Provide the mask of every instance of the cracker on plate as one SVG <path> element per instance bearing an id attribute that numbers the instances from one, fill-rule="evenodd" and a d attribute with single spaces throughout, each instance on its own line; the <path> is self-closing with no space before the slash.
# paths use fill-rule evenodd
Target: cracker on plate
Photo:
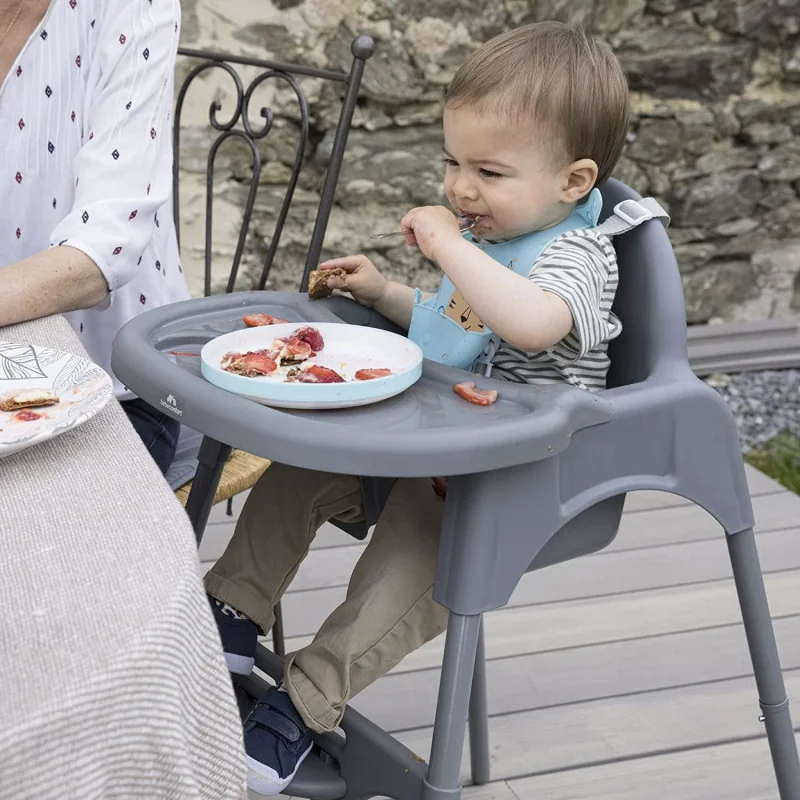
<path id="1" fill-rule="evenodd" d="M 30 388 L 32 389 L 21 389 L 0 395 L 0 410 L 5 411 L 14 411 L 25 408 L 47 406 L 54 405 L 59 403 L 59 397 L 55 392 L 48 390 Z"/>

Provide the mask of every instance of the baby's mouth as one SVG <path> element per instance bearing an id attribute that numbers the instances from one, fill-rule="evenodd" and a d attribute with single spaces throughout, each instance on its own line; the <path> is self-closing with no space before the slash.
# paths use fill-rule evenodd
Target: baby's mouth
<path id="1" fill-rule="evenodd" d="M 458 216 L 458 222 L 461 230 L 469 230 L 482 225 L 488 220 L 488 215 L 460 213 Z"/>

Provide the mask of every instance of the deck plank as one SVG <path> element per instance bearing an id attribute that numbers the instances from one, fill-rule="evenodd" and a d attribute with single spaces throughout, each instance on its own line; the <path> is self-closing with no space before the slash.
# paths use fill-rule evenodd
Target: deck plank
<path id="1" fill-rule="evenodd" d="M 759 710 L 754 680 L 749 677 L 732 680 L 544 709 L 491 718 L 489 722 L 490 744 L 493 778 L 501 780 L 556 770 L 575 770 L 585 765 L 653 756 L 672 749 L 715 745 L 722 742 L 763 736 L 763 725 L 758 720 Z M 428 758 L 432 730 L 425 728 L 398 734 L 397 738 L 420 756 Z M 785 674 L 789 698 L 796 708 L 800 701 L 800 670 Z M 725 770 L 709 766 L 707 775 L 715 780 L 726 780 Z M 462 769 L 463 780 L 467 781 L 469 756 L 465 747 Z M 762 755 L 769 762 L 768 753 Z"/>
<path id="2" fill-rule="evenodd" d="M 706 683 L 752 675 L 752 667 L 742 625 L 730 625 L 724 627 L 607 643 L 594 646 L 576 647 L 496 659 L 491 657 L 487 663 L 488 707 L 492 717 L 529 710 L 573 705 L 596 700 Z M 358 695 L 351 704 L 385 730 L 396 731 L 433 725 L 439 678 L 439 669 L 390 674 Z M 780 646 L 783 667 L 787 670 L 800 670 L 800 618 L 799 614 L 775 621 L 775 630 Z"/>
<path id="3" fill-rule="evenodd" d="M 776 800 L 777 789 L 766 740 L 760 739 L 670 753 L 632 761 L 624 761 L 577 770 L 560 771 L 552 774 L 498 783 L 498 794 L 508 786 L 518 800 L 648 800 L 653 797 L 662 800 Z"/>

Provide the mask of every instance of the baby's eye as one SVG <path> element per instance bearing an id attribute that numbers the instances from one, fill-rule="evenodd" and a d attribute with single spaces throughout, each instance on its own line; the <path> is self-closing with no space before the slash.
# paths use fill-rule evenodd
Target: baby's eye
<path id="1" fill-rule="evenodd" d="M 479 170 L 481 176 L 488 179 L 499 178 L 503 176 L 499 173 L 490 170 L 484 169 Z"/>
<path id="2" fill-rule="evenodd" d="M 444 157 L 443 159 L 443 163 L 448 167 L 454 167 L 458 166 L 458 162 L 451 158 Z"/>

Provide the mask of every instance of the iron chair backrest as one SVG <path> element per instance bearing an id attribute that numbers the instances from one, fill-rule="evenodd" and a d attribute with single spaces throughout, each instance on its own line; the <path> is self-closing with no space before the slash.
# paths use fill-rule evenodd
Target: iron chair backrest
<path id="1" fill-rule="evenodd" d="M 675 374 L 688 371 L 685 307 L 680 273 L 667 232 L 661 224 L 647 223 L 612 240 L 618 257 L 619 285 L 613 309 L 622 321 L 622 335 L 610 344 L 609 351 L 611 364 L 608 379 L 609 388 L 640 382 L 657 374 Z M 638 195 L 624 183 L 611 179 L 601 188 L 604 200 L 602 218 L 609 216 L 616 205 L 624 199 L 639 199 Z"/>
<path id="2" fill-rule="evenodd" d="M 178 55 L 199 61 L 189 72 L 178 91 L 173 126 L 173 212 L 180 243 L 180 206 L 181 118 L 187 92 L 195 79 L 210 69 L 222 70 L 230 76 L 236 89 L 235 107 L 227 121 L 220 121 L 217 115 L 223 108 L 216 99 L 209 108 L 209 124 L 218 134 L 211 145 L 207 158 L 206 179 L 204 270 L 204 295 L 211 295 L 212 220 L 215 164 L 220 147 L 229 139 L 235 138 L 245 142 L 251 152 L 252 166 L 248 191 L 226 290 L 233 291 L 249 230 L 261 176 L 262 161 L 257 142 L 269 134 L 274 122 L 273 111 L 267 107 L 259 110 L 264 122 L 256 126 L 251 119 L 250 103 L 256 89 L 267 81 L 279 82 L 290 88 L 297 99 L 300 127 L 295 157 L 284 198 L 279 211 L 257 287 L 263 290 L 272 267 L 300 174 L 309 134 L 309 112 L 306 98 L 296 79 L 300 75 L 343 84 L 345 88 L 343 100 L 300 286 L 301 291 L 307 288 L 308 275 L 318 262 L 331 210 L 366 60 L 374 53 L 375 43 L 369 36 L 355 37 L 351 46 L 353 59 L 348 73 L 299 65 L 184 48 L 179 48 Z M 260 70 L 246 88 L 236 66 L 254 67 Z"/>

